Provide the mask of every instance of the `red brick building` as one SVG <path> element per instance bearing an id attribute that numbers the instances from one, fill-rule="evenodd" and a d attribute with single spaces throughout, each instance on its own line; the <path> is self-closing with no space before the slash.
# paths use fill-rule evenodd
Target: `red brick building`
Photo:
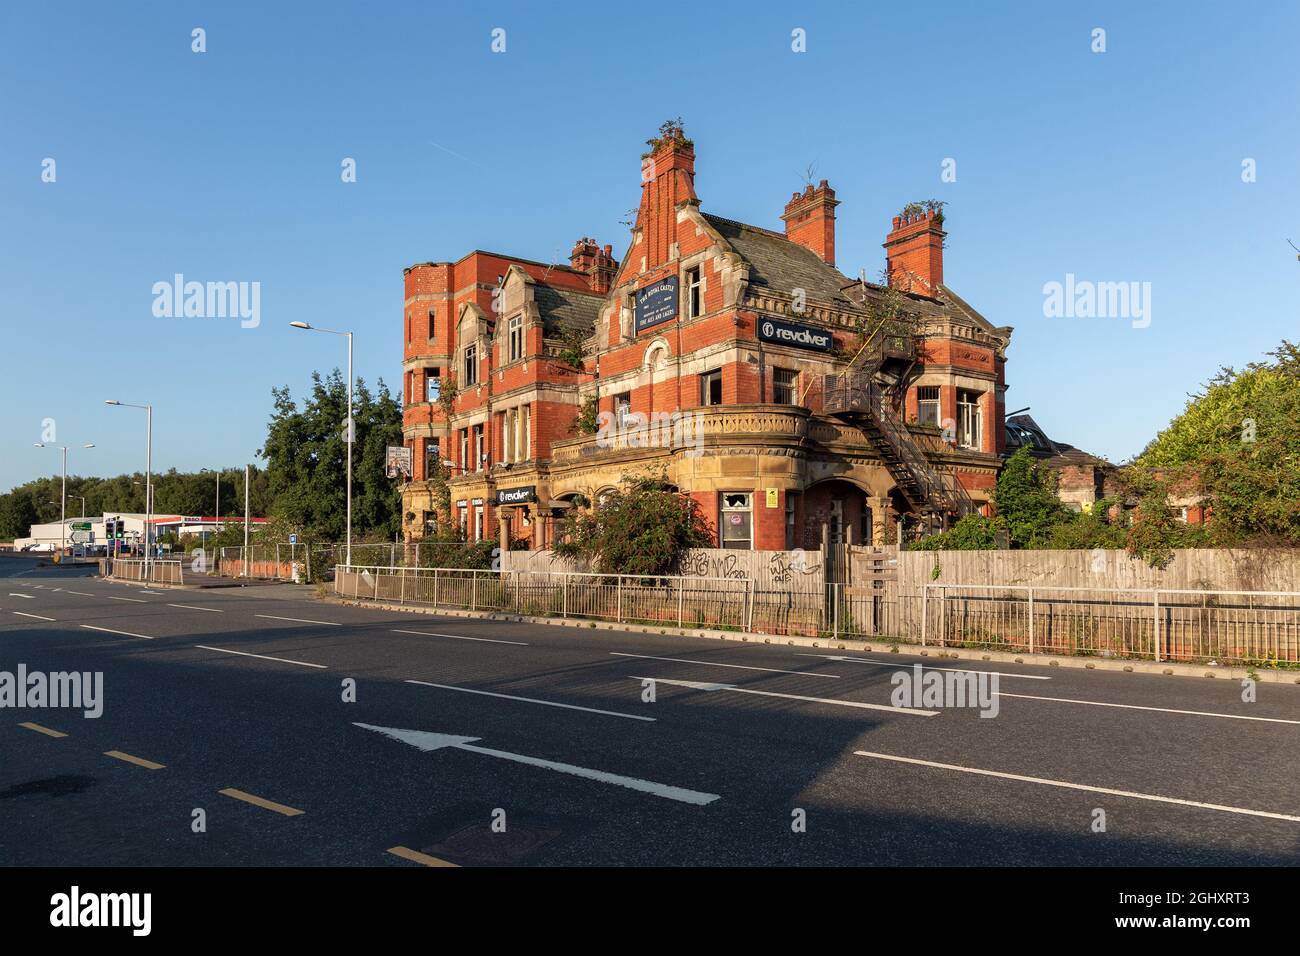
<path id="1" fill-rule="evenodd" d="M 414 450 L 414 477 L 403 496 L 407 538 L 419 539 L 436 520 L 458 522 L 471 540 L 497 536 L 502 521 L 537 548 L 552 541 L 554 520 L 570 507 L 587 505 L 629 473 L 655 472 L 698 500 L 724 547 L 767 549 L 817 546 L 824 532 L 834 541 L 890 543 L 898 526 L 931 527 L 986 506 L 1004 448 L 1004 364 L 1011 328 L 995 327 L 943 284 L 944 220 L 941 209 L 907 206 L 884 237 L 886 282 L 851 279 L 836 268 L 835 225 L 839 201 L 825 180 L 790 197 L 781 214 L 783 230 L 743 224 L 705 211 L 694 187 L 696 153 L 679 129 L 671 129 L 642 160 L 638 214 L 621 261 L 590 238 L 577 241 L 567 267 L 475 250 L 456 262 L 426 263 L 405 269 L 404 364 L 405 440 Z"/>

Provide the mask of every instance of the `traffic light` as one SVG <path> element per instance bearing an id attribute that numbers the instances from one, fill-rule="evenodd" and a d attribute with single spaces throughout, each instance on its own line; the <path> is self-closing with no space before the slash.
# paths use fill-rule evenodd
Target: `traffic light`
<path id="1" fill-rule="evenodd" d="M 106 540 L 112 540 L 115 536 L 115 521 L 112 519 L 106 518 L 104 523 L 105 529 L 105 536 Z"/>

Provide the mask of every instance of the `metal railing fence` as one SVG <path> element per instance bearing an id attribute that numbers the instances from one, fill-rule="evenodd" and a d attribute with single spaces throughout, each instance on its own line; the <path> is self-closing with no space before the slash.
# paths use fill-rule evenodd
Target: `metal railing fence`
<path id="1" fill-rule="evenodd" d="M 148 568 L 146 573 L 146 560 L 140 559 L 109 558 L 105 559 L 107 575 L 116 579 L 163 584 L 183 585 L 183 561 L 178 559 L 150 559 L 147 563 Z"/>
<path id="2" fill-rule="evenodd" d="M 752 579 L 604 574 L 591 572 L 515 571 L 369 566 L 337 566 L 334 592 L 345 597 L 477 611 L 495 611 L 532 616 L 548 616 L 687 628 L 706 628 L 776 634 L 798 633 L 816 635 L 826 628 L 825 596 L 820 589 L 801 592 L 757 585 Z"/>
<path id="3" fill-rule="evenodd" d="M 995 585 L 930 585 L 923 586 L 920 597 L 919 627 L 921 643 L 1066 654 L 1192 662 L 1208 661 L 1289 664 L 1300 662 L 1300 592 L 1169 589 L 1116 589 Z"/>
<path id="4" fill-rule="evenodd" d="M 837 583 L 802 591 L 758 584 L 752 579 L 628 575 L 546 571 L 499 571 L 353 564 L 336 568 L 335 592 L 343 597 L 465 610 L 765 634 L 876 640 L 934 646 L 1188 662 L 1248 663 L 1269 666 L 1300 664 L 1300 592 L 1230 591 L 931 584 L 907 591 L 895 585 L 860 587 Z"/>

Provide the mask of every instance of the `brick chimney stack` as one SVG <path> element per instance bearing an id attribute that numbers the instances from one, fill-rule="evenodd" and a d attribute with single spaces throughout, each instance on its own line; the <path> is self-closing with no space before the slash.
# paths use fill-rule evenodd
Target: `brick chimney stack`
<path id="1" fill-rule="evenodd" d="M 835 207 L 840 203 L 824 178 L 815 189 L 810 183 L 803 193 L 794 193 L 785 208 L 782 218 L 785 223 L 786 236 L 792 241 L 808 248 L 829 264 L 835 265 Z"/>
<path id="2" fill-rule="evenodd" d="M 685 202 L 699 202 L 693 186 L 695 154 L 693 144 L 686 139 L 681 128 L 673 126 L 661 136 L 649 142 L 651 152 L 643 157 L 641 167 L 642 195 L 637 217 L 637 228 L 642 231 L 644 245 L 638 254 L 645 254 L 645 269 L 652 269 L 668 261 L 676 238 L 678 206 Z"/>
<path id="3" fill-rule="evenodd" d="M 600 250 L 593 238 L 583 237 L 577 241 L 570 255 L 571 267 L 577 272 L 589 273 Z"/>
<path id="4" fill-rule="evenodd" d="M 571 266 L 575 271 L 586 273 L 590 278 L 591 289 L 594 293 L 603 294 L 608 292 L 618 268 L 618 263 L 612 256 L 612 246 L 608 244 L 600 248 L 594 239 L 585 236 L 576 242 L 570 256 Z"/>
<path id="5" fill-rule="evenodd" d="M 946 234 L 942 227 L 944 218 L 935 208 L 903 216 L 893 217 L 892 228 L 883 245 L 886 250 L 888 283 L 891 287 L 935 297 L 943 281 L 943 247 Z"/>

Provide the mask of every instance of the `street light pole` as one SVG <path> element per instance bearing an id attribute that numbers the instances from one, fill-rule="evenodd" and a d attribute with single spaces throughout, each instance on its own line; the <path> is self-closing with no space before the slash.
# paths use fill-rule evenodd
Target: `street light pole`
<path id="1" fill-rule="evenodd" d="M 292 328 L 346 336 L 347 340 L 347 363 L 348 367 L 347 396 L 347 406 L 345 420 L 345 430 L 347 448 L 346 479 L 346 564 L 351 566 L 352 550 L 352 466 L 354 437 L 353 404 L 353 333 L 349 331 L 341 331 L 315 327 L 305 322 L 296 321 L 289 323 Z"/>
<path id="2" fill-rule="evenodd" d="M 61 528 L 61 544 L 59 554 L 59 561 L 62 562 L 67 545 L 66 508 L 66 500 L 67 458 L 68 446 L 60 446 L 62 454 L 61 498 L 60 502 L 61 516 L 60 520 Z M 46 444 L 42 442 L 37 442 L 34 447 L 45 448 Z M 93 443 L 84 443 L 83 448 L 91 448 L 95 447 Z M 84 497 L 83 500 L 83 518 L 84 516 Z"/>
<path id="3" fill-rule="evenodd" d="M 148 582 L 150 565 L 150 536 L 152 529 L 152 483 L 151 479 L 152 447 L 152 404 L 141 405 L 121 402 L 117 400 L 106 400 L 104 404 L 123 407 L 128 407 L 146 410 L 147 416 L 146 489 L 146 516 L 143 536 L 144 542 L 144 579 Z"/>

